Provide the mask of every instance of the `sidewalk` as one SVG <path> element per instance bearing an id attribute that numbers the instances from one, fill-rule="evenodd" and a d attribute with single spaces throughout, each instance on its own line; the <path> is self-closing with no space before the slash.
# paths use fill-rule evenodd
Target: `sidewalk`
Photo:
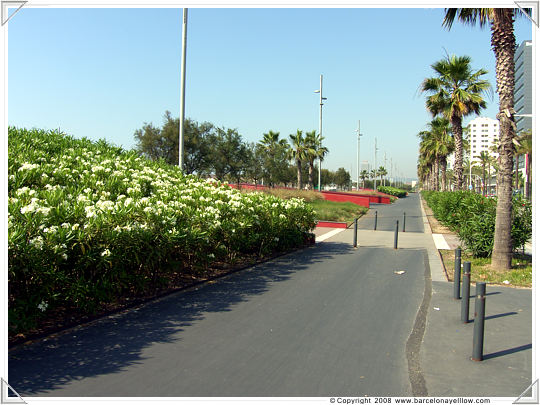
<path id="1" fill-rule="evenodd" d="M 426 328 L 420 352 L 421 365 L 429 396 L 473 396 L 508 397 L 514 400 L 532 383 L 532 290 L 487 285 L 487 289 L 484 346 L 484 362 L 475 362 L 470 359 L 472 352 L 475 285 L 471 285 L 469 316 L 471 321 L 467 324 L 461 323 L 461 300 L 453 300 L 453 284 L 444 280 L 438 280 L 432 266 L 432 294 L 426 321 Z M 428 224 L 426 230 L 437 242 L 433 244 L 446 243 L 446 249 L 455 249 L 459 244 L 459 240 L 454 234 L 431 234 L 431 229 Z M 422 208 L 426 223 L 427 219 Z M 434 251 L 438 254 L 436 246 Z"/>

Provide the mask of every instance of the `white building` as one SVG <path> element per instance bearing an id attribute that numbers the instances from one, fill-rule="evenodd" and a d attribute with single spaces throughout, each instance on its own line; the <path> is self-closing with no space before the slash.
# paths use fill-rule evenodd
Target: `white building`
<path id="1" fill-rule="evenodd" d="M 498 157 L 498 153 L 494 152 L 492 148 L 498 144 L 499 134 L 499 121 L 497 120 L 486 117 L 479 117 L 469 122 L 467 126 L 469 135 L 470 151 L 467 151 L 467 155 L 472 155 L 472 163 L 478 165 L 480 161 L 479 157 L 482 152 L 486 152 L 495 159 Z"/>

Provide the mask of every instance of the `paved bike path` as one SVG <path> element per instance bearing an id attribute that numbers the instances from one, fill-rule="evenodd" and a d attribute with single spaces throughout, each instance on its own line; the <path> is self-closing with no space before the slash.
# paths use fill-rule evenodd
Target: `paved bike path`
<path id="1" fill-rule="evenodd" d="M 177 293 L 133 311 L 107 318 L 56 337 L 12 350 L 9 359 L 9 384 L 22 396 L 232 396 L 342 396 L 381 395 L 404 396 L 411 395 L 405 346 L 413 325 L 423 295 L 425 263 L 423 250 L 396 250 L 385 248 L 352 248 L 350 244 L 337 238 L 188 291 Z M 406 269 L 405 274 L 394 273 Z"/>

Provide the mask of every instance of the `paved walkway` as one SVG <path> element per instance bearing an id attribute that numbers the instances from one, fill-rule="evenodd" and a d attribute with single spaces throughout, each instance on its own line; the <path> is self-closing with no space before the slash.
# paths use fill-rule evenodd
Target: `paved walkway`
<path id="1" fill-rule="evenodd" d="M 398 238 L 398 248 L 403 249 L 427 249 L 431 274 L 431 295 L 426 320 L 426 327 L 421 346 L 420 357 L 421 373 L 426 383 L 426 388 L 429 396 L 491 396 L 517 398 L 532 382 L 532 293 L 530 289 L 521 289 L 487 285 L 487 291 L 484 348 L 485 361 L 473 362 L 470 358 L 472 354 L 472 334 L 474 323 L 462 324 L 460 320 L 461 312 L 461 300 L 453 300 L 453 283 L 447 282 L 437 249 L 456 249 L 460 244 L 459 238 L 451 234 L 431 234 L 431 229 L 424 211 L 420 204 L 424 234 L 400 232 Z M 358 235 L 358 245 L 376 247 L 393 246 L 393 232 L 361 230 Z M 474 297 L 475 285 L 471 287 L 470 318 L 474 319 Z M 341 239 L 352 238 L 352 230 L 338 234 Z M 364 222 L 374 224 L 374 213 L 372 209 Z M 392 211 L 396 213 L 401 210 L 400 199 Z M 413 194 L 406 199 L 412 201 L 419 197 Z"/>
<path id="2" fill-rule="evenodd" d="M 23 396 L 142 396 L 379 396 L 444 395 L 505 396 L 516 398 L 531 383 L 531 291 L 488 286 L 485 350 L 486 360 L 480 363 L 469 361 L 472 346 L 472 323 L 463 326 L 459 321 L 459 303 L 451 299 L 452 285 L 445 280 L 439 257 L 416 193 L 389 206 L 379 208 L 382 230 L 369 230 L 370 216 L 366 217 L 358 234 L 358 249 L 352 249 L 353 229 L 317 231 L 319 243 L 314 246 L 157 301 L 38 342 L 13 349 L 9 353 L 9 384 Z M 398 232 L 398 249 L 393 249 L 395 220 L 402 215 L 405 207 L 407 211 L 407 232 Z"/>

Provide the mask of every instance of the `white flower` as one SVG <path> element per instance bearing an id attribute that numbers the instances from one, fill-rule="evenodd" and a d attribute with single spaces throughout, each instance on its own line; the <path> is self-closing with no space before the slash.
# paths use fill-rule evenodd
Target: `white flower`
<path id="1" fill-rule="evenodd" d="M 18 171 L 29 170 L 30 170 L 40 167 L 38 166 L 40 165 L 36 164 L 25 163 L 19 167 Z"/>
<path id="2" fill-rule="evenodd" d="M 48 305 L 45 301 L 43 301 L 38 305 L 38 309 L 39 309 L 43 312 L 47 309 Z"/>
<path id="3" fill-rule="evenodd" d="M 101 254 L 102 257 L 107 257 L 111 255 L 111 253 L 109 249 L 105 249 Z"/>
<path id="4" fill-rule="evenodd" d="M 29 241 L 30 245 L 31 245 L 40 250 L 42 249 L 44 242 L 43 238 L 41 236 L 37 236 Z"/>

